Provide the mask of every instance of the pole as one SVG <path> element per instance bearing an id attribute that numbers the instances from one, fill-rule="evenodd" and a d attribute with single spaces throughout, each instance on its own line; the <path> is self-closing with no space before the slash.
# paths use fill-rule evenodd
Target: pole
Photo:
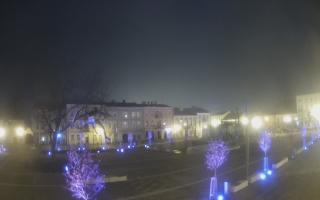
<path id="1" fill-rule="evenodd" d="M 249 170 L 250 154 L 250 139 L 249 135 L 250 136 L 247 130 L 247 127 L 244 127 L 245 134 L 247 137 L 246 152 L 246 175 L 248 183 L 248 185 L 250 181 L 249 178 Z"/>

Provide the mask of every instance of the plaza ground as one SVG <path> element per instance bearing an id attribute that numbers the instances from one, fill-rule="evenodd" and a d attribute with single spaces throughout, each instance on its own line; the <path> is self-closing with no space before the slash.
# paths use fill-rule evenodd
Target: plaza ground
<path id="1" fill-rule="evenodd" d="M 213 174 L 204 167 L 204 151 L 192 151 L 188 153 L 181 152 L 165 151 L 165 148 L 156 150 L 151 150 L 147 151 L 141 148 L 121 154 L 113 152 L 104 153 L 98 156 L 102 170 L 107 176 L 127 176 L 128 181 L 116 183 L 110 183 L 106 185 L 106 189 L 99 195 L 98 199 L 113 199 L 117 200 L 132 199 L 208 199 L 209 177 Z M 62 200 L 73 199 L 64 186 L 65 184 L 62 174 L 65 159 L 63 155 L 59 155 L 54 159 L 50 159 L 32 150 L 25 150 L 23 151 L 15 151 L 1 158 L 0 165 L 0 199 L 24 199 L 28 200 L 47 199 L 60 199 Z M 230 153 L 229 159 L 218 172 L 220 182 L 227 180 L 234 185 L 239 181 L 245 179 L 245 147 L 242 145 Z M 298 138 L 293 142 L 287 138 L 274 138 L 272 149 L 270 153 L 270 161 L 277 162 L 291 153 L 293 143 L 297 145 L 299 144 Z M 251 147 L 251 152 L 250 175 L 255 173 L 262 168 L 262 154 L 255 143 L 255 140 Z M 243 190 L 235 195 L 233 199 L 255 199 L 254 192 Z M 253 194 L 252 198 L 243 197 L 243 193 Z M 302 166 L 298 158 L 289 164 L 294 165 L 295 162 Z M 279 180 L 274 176 L 274 181 Z"/>

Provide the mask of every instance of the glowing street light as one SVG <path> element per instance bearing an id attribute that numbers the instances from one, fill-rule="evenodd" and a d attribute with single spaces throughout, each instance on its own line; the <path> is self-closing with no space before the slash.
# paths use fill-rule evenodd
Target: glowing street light
<path id="1" fill-rule="evenodd" d="M 23 127 L 17 127 L 15 130 L 17 136 L 20 137 L 24 136 L 24 134 L 25 132 Z"/>
<path id="2" fill-rule="evenodd" d="M 1 127 L 0 130 L 0 138 L 1 138 L 5 137 L 6 131 L 5 129 Z"/>
<path id="3" fill-rule="evenodd" d="M 262 127 L 263 123 L 262 119 L 260 118 L 262 117 L 256 116 L 252 118 L 251 123 L 252 127 L 255 129 L 260 129 Z"/>
<path id="4" fill-rule="evenodd" d="M 244 126 L 247 126 L 249 124 L 250 120 L 249 121 L 248 117 L 244 116 L 242 118 L 241 116 L 240 122 L 241 120 L 241 124 Z"/>
<path id="5" fill-rule="evenodd" d="M 211 125 L 215 128 L 216 128 L 221 125 L 221 120 L 217 119 L 213 119 L 211 122 Z"/>
<path id="6" fill-rule="evenodd" d="M 292 121 L 292 117 L 289 115 L 285 115 L 283 118 L 283 122 L 287 124 L 290 124 Z"/>

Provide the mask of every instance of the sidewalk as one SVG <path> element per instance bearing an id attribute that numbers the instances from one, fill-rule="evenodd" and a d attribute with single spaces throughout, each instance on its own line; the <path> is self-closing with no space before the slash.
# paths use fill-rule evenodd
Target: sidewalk
<path id="1" fill-rule="evenodd" d="M 297 156 L 295 160 L 289 161 L 289 163 L 281 169 L 279 171 L 275 171 L 273 177 L 269 180 L 264 181 L 260 181 L 252 185 L 246 189 L 235 194 L 233 199 L 238 200 L 302 200 L 306 199 L 311 200 L 320 200 L 320 188 L 319 190 L 320 182 L 320 143 L 317 143 L 312 146 L 310 150 L 304 152 Z"/>

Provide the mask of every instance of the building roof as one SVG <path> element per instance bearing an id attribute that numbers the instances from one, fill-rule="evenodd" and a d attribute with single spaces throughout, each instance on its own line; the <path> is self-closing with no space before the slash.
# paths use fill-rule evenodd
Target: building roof
<path id="1" fill-rule="evenodd" d="M 178 108 L 174 108 L 174 114 L 177 115 L 197 115 L 199 113 L 209 113 L 208 111 L 202 108 L 193 106 L 189 108 L 184 108 L 182 109 Z"/>
<path id="2" fill-rule="evenodd" d="M 109 102 L 105 104 L 106 106 L 115 107 L 170 107 L 170 106 L 163 104 L 159 104 L 156 102 L 151 102 L 153 101 L 147 102 L 138 103 L 134 102 L 128 102 L 124 101 L 120 102 L 113 101 Z"/>

